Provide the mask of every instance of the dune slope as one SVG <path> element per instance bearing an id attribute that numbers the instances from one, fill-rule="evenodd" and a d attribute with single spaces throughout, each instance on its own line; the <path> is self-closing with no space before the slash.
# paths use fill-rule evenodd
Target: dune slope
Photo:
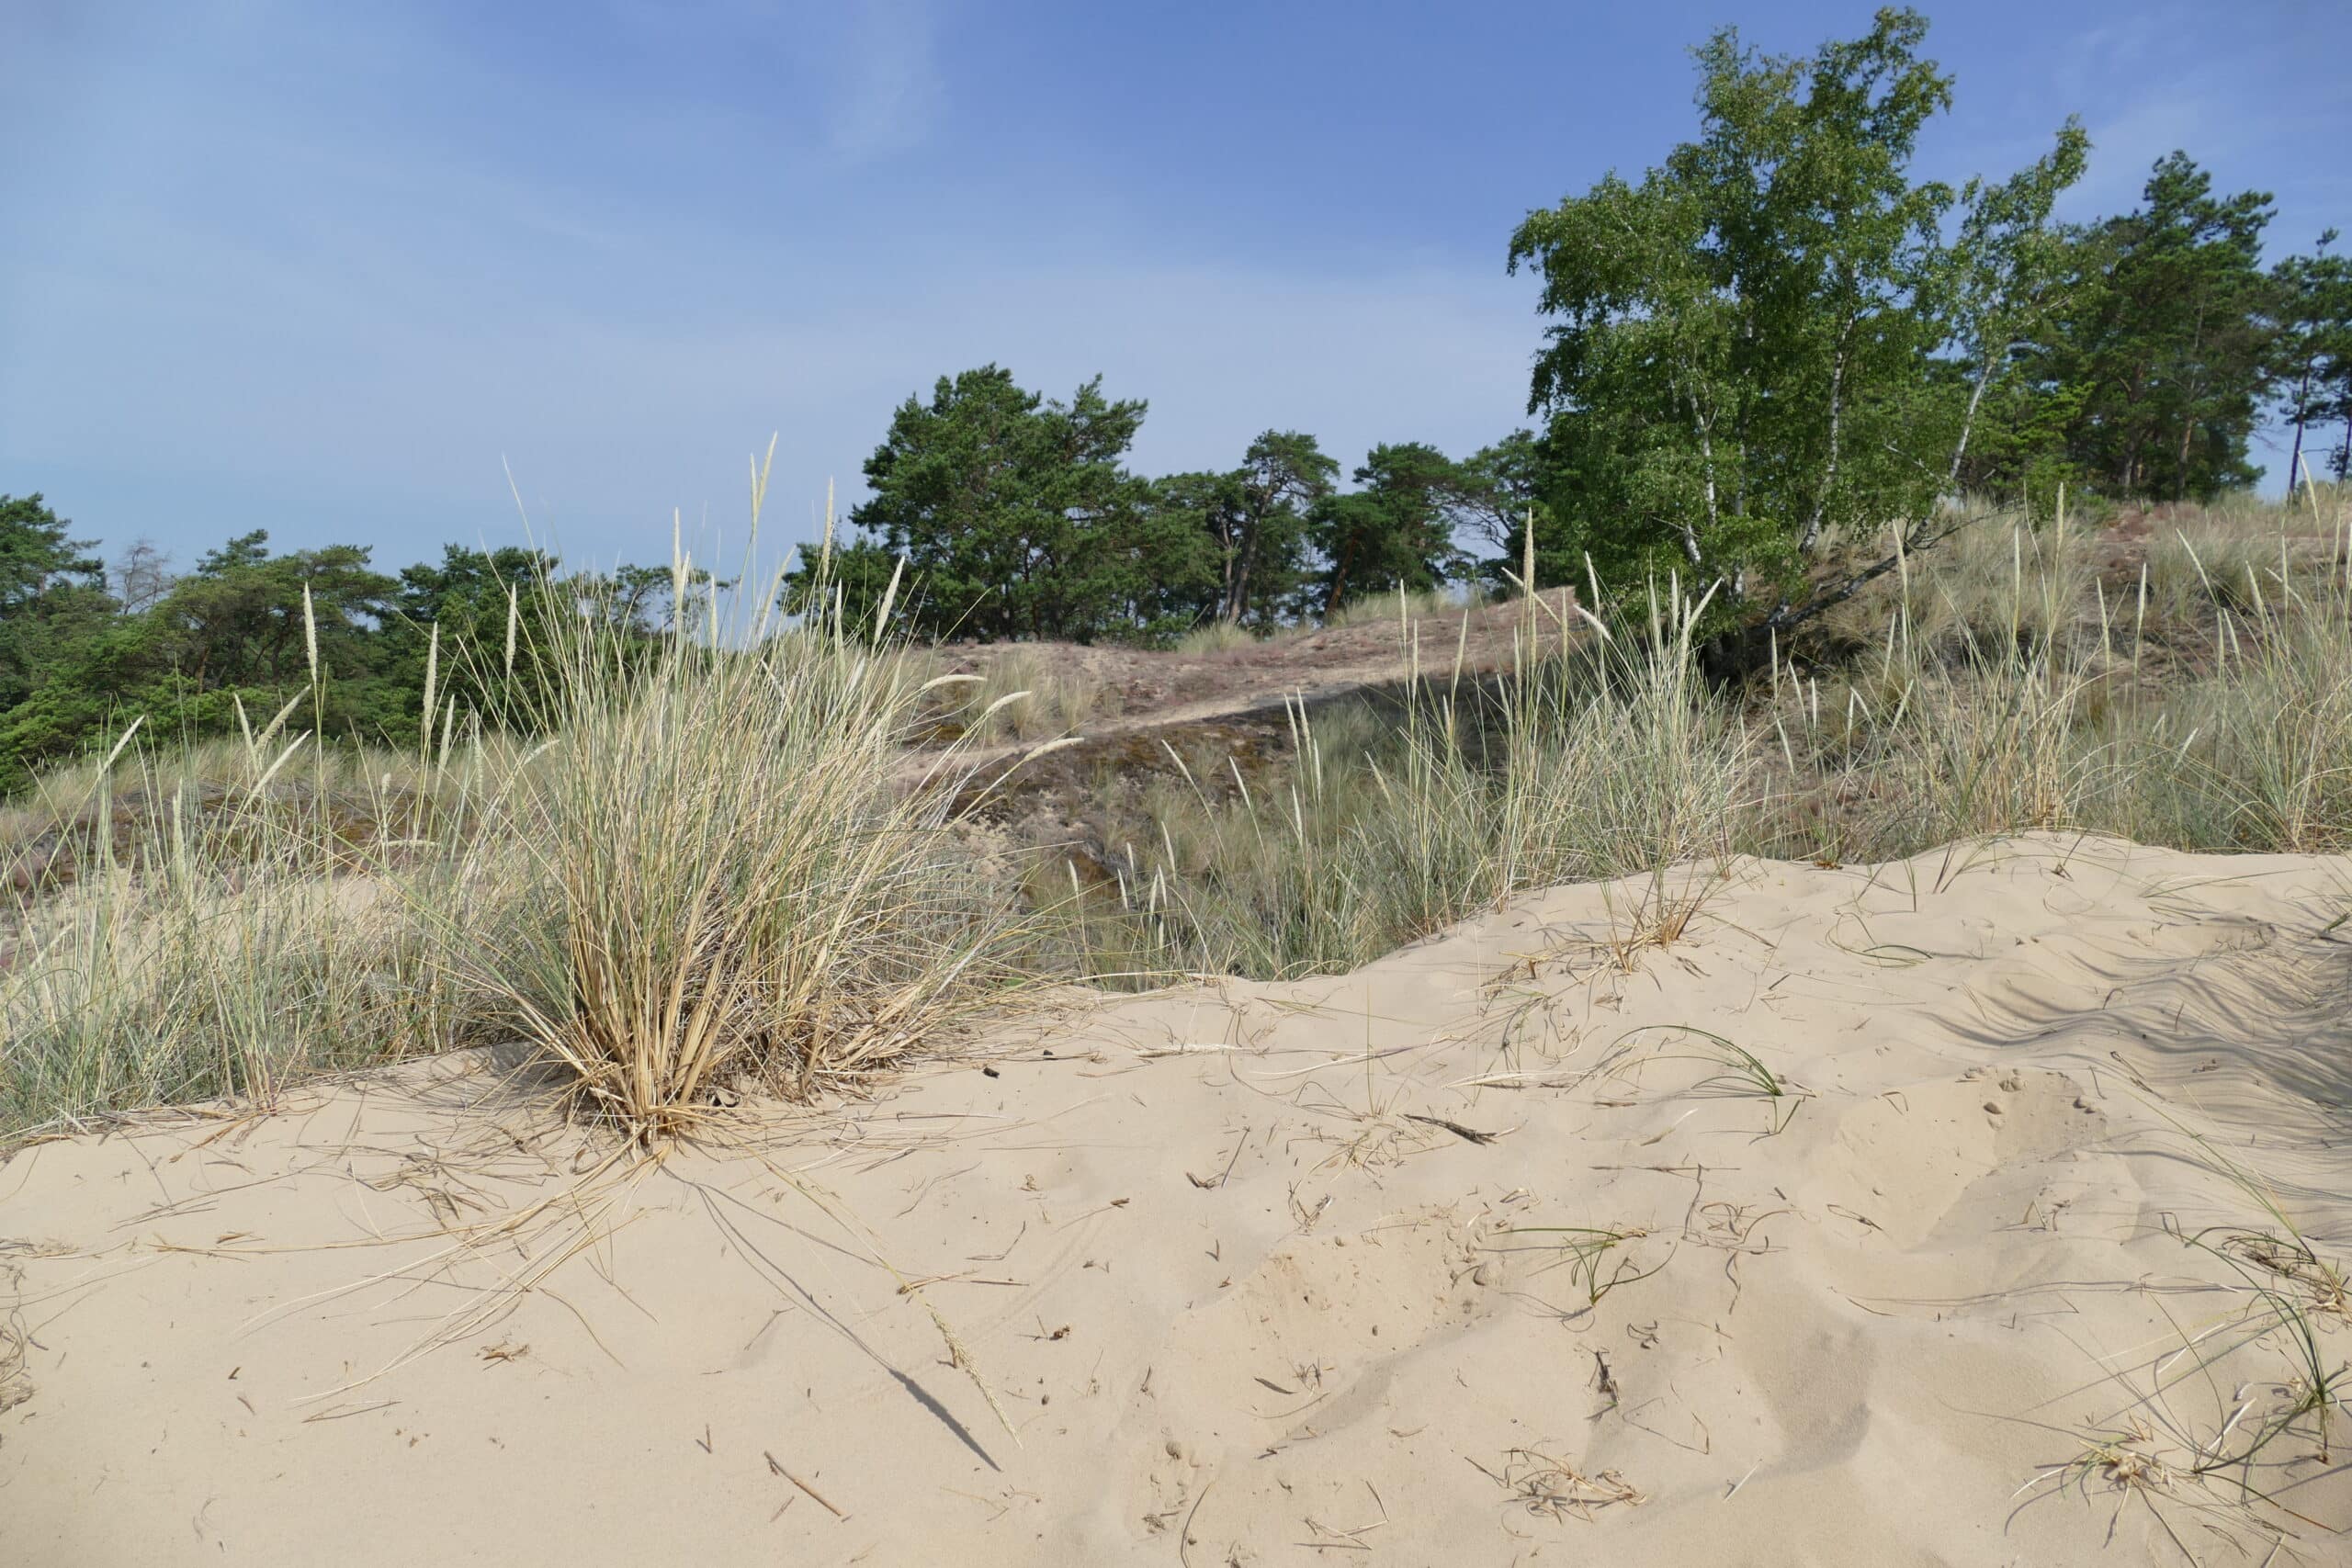
<path id="1" fill-rule="evenodd" d="M 1867 869 L 1741 863 L 1672 946 L 1629 946 L 1643 885 L 1555 888 L 1344 977 L 1072 1001 L 860 1104 L 804 1112 L 750 1107 L 729 1139 L 634 1162 L 548 1113 L 544 1096 L 477 1055 L 292 1094 L 272 1116 L 191 1115 L 20 1150 L 0 1168 L 0 1299 L 15 1348 L 0 1415 L 0 1561 L 30 1562 L 1735 1563 L 2346 1562 L 2352 1427 L 2297 1407 L 2352 1351 L 2336 1266 L 2352 1251 L 2352 868 L 2333 860 L 2192 856 L 2040 836 Z"/>

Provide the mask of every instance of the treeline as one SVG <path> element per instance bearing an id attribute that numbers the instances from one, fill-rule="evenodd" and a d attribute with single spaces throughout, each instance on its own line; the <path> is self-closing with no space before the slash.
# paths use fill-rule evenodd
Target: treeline
<path id="1" fill-rule="evenodd" d="M 820 577 L 840 583 L 854 604 L 876 604 L 902 557 L 914 591 L 900 601 L 904 626 L 922 636 L 1159 641 L 1216 620 L 1263 629 L 1327 614 L 1353 596 L 1402 585 L 1419 591 L 1464 577 L 1476 563 L 1464 539 L 1503 540 L 1512 517 L 1529 502 L 1523 434 L 1457 462 L 1425 443 L 1377 446 L 1340 488 L 1340 465 L 1307 433 L 1269 430 L 1254 439 L 1235 468 L 1142 478 L 1124 465 L 1147 411 L 1143 400 L 1108 400 L 1096 378 L 1063 403 L 1019 388 L 1009 371 L 992 365 L 940 378 L 929 400 L 909 399 L 864 470 L 872 497 L 852 513 L 853 537 L 808 561 L 793 581 L 804 590 Z"/>
<path id="2" fill-rule="evenodd" d="M 1916 12 L 1883 10 L 1867 34 L 1795 58 L 1758 53 L 1727 28 L 1697 50 L 1699 133 L 1636 179 L 1617 175 L 1526 218 L 1509 240 L 1508 265 L 1538 276 L 1545 327 L 1529 389 L 1531 425 L 1459 459 L 1416 441 L 1377 446 L 1349 471 L 1307 432 L 1267 430 L 1226 468 L 1146 478 L 1127 465 L 1148 406 L 1089 382 L 1063 402 L 1023 389 L 1000 366 L 962 371 L 901 404 L 864 470 L 870 495 L 793 578 L 874 610 L 904 559 L 896 628 L 917 636 L 1159 641 L 1216 621 L 1261 629 L 1317 618 L 1371 592 L 1510 579 L 1532 539 L 1539 583 L 1581 581 L 1587 558 L 1611 582 L 1669 570 L 1715 587 L 1713 664 L 1735 675 L 1774 634 L 1837 603 L 1899 558 L 1871 543 L 1897 526 L 1906 555 L 1939 541 L 1941 497 L 1973 491 L 2045 510 L 2057 491 L 2118 502 L 2205 499 L 2253 482 L 2250 442 L 2267 422 L 2289 430 L 2290 475 L 2352 468 L 2352 267 L 2328 231 L 2312 252 L 2261 265 L 2272 198 L 2256 190 L 2224 195 L 2185 152 L 2158 161 L 2132 212 L 2071 225 L 2052 217 L 2090 152 L 2072 119 L 2026 169 L 1955 186 L 1912 176 L 1917 137 L 1952 97 Z M 523 589 L 558 566 L 533 552 L 463 550 L 387 575 L 356 545 L 273 555 L 261 533 L 236 538 L 178 576 L 147 549 L 102 565 L 39 496 L 0 499 L 0 789 L 141 716 L 167 734 L 226 733 L 303 692 L 330 733 L 405 739 L 419 722 L 436 625 L 447 649 L 492 649 L 548 602 Z M 655 632 L 669 615 L 670 570 L 569 579 L 581 609 Z M 445 671 L 473 711 L 517 712 L 510 669 L 476 652 Z"/>
<path id="3" fill-rule="evenodd" d="M 667 626 L 674 587 L 671 569 L 626 567 L 614 573 L 560 576 L 556 560 L 531 549 L 446 547 L 440 563 L 413 565 L 389 575 L 373 570 L 368 547 L 345 545 L 274 554 L 261 530 L 235 537 L 177 575 L 150 546 L 134 546 L 109 566 L 72 537 L 70 525 L 37 495 L 0 498 L 0 793 L 20 787 L 41 764 L 108 743 L 135 717 L 157 735 L 192 739 L 266 728 L 281 705 L 301 700 L 292 728 L 394 745 L 419 742 L 429 667 L 442 714 L 526 715 L 545 707 L 537 648 L 548 614 L 593 612 L 648 637 Z M 560 596 L 537 592 L 539 581 L 563 583 Z"/>

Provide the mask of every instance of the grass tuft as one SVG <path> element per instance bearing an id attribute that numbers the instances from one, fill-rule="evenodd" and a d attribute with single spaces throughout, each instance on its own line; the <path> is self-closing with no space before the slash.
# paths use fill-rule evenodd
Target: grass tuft
<path id="1" fill-rule="evenodd" d="M 645 1142 L 690 1130 L 735 1089 L 750 1083 L 796 1099 L 850 1086 L 933 1040 L 989 990 L 1010 927 L 948 828 L 962 742 L 934 757 L 921 784 L 897 788 L 892 778 L 932 689 L 914 662 L 840 622 L 820 583 L 800 619 L 775 615 L 773 590 L 745 625 L 684 627 L 647 647 L 623 641 L 606 616 L 548 617 L 565 628 L 546 656 L 560 672 L 548 756 L 505 794 L 502 895 L 486 929 L 452 930 L 477 943 L 463 970 L 473 987 L 572 1074 L 579 1096 Z"/>

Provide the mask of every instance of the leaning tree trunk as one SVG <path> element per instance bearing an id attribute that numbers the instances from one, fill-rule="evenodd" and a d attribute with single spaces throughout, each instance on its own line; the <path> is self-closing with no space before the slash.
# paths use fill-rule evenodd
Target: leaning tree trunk
<path id="1" fill-rule="evenodd" d="M 2293 439 L 2288 473 L 2288 491 L 2291 494 L 2301 470 L 2301 455 L 2309 412 L 2308 402 L 2312 368 L 2311 362 L 2306 361 L 2297 396 Z"/>

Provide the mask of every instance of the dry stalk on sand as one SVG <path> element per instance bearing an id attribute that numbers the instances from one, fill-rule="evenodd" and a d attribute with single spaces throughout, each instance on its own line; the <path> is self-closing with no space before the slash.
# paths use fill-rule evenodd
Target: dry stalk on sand
<path id="1" fill-rule="evenodd" d="M 1648 1498 L 1613 1469 L 1589 1475 L 1574 1462 L 1531 1449 L 1514 1448 L 1504 1453 L 1500 1473 L 1473 1461 L 1468 1461 L 1511 1495 L 1513 1502 L 1530 1514 L 1559 1520 L 1572 1517 L 1590 1521 L 1600 1510 L 1617 1505 L 1638 1506 Z"/>
<path id="2" fill-rule="evenodd" d="M 1021 1438 L 992 1385 L 987 1380 L 959 1333 L 929 1296 L 925 1287 L 940 1279 L 911 1278 L 888 1257 L 874 1232 L 838 1197 L 802 1176 L 780 1168 L 754 1140 L 727 1137 L 722 1144 L 755 1161 L 774 1178 L 824 1214 L 868 1258 L 893 1280 L 898 1297 L 911 1297 L 924 1311 L 947 1348 L 950 1364 L 970 1381 L 998 1423 L 1018 1448 Z M 703 1193 L 715 1219 L 719 1213 L 707 1189 Z"/>
<path id="3" fill-rule="evenodd" d="M 33 1388 L 28 1370 L 28 1337 L 19 1314 L 13 1309 L 4 1317 L 0 1317 L 0 1414 L 31 1399 Z M 17 1281 L 13 1271 L 5 1281 L 13 1298 Z"/>

